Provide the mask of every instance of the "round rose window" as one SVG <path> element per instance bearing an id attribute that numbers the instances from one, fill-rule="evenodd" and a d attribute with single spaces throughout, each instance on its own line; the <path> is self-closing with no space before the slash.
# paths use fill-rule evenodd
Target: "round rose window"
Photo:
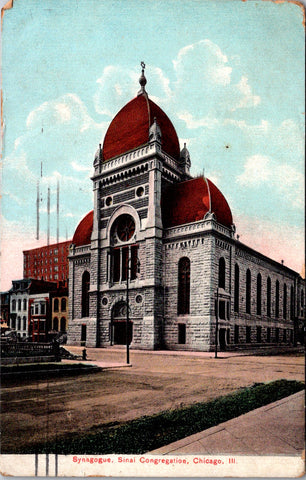
<path id="1" fill-rule="evenodd" d="M 125 242 L 131 239 L 133 235 L 135 232 L 135 225 L 134 221 L 131 216 L 127 215 L 123 215 L 118 219 L 117 228 L 117 235 L 120 240 L 120 241 Z"/>

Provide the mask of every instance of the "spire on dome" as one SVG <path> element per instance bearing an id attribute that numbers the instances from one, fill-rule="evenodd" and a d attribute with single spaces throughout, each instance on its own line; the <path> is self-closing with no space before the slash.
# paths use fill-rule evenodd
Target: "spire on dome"
<path id="1" fill-rule="evenodd" d="M 154 121 L 150 128 L 149 133 L 149 142 L 153 142 L 156 141 L 160 143 L 161 145 L 161 139 L 162 137 L 161 130 L 157 122 L 156 117 L 154 117 Z"/>
<path id="2" fill-rule="evenodd" d="M 146 77 L 144 75 L 145 63 L 142 61 L 141 63 L 142 71 L 141 75 L 139 79 L 139 81 L 141 88 L 138 93 L 137 96 L 141 95 L 148 92 L 145 91 L 145 86 L 147 82 Z"/>

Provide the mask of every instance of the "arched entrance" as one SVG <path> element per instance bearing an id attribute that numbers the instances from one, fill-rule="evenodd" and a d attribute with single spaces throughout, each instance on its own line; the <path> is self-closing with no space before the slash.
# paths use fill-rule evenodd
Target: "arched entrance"
<path id="1" fill-rule="evenodd" d="M 126 315 L 127 311 L 126 302 L 120 301 L 113 306 L 110 327 L 111 345 L 126 345 Z M 128 341 L 130 345 L 133 335 L 133 322 L 129 321 L 128 328 Z"/>

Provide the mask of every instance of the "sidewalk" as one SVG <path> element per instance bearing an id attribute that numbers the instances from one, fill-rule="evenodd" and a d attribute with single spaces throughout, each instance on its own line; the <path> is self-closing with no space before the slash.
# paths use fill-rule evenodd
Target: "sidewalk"
<path id="1" fill-rule="evenodd" d="M 161 455 L 174 454 L 224 454 L 247 455 L 268 455 L 273 454 L 300 455 L 305 447 L 305 414 L 304 410 L 305 400 L 305 390 L 267 405 L 224 423 L 188 437 L 148 453 Z"/>

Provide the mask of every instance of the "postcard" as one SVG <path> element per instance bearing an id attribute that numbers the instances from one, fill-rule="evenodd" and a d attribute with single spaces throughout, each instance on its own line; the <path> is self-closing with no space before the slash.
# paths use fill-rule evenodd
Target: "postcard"
<path id="1" fill-rule="evenodd" d="M 2 476 L 105 477 L 297 477 L 305 474 L 305 359 L 304 156 L 305 13 L 303 3 L 290 1 L 190 0 L 2 0 L 2 86 L 1 333 L 1 446 L 0 469 Z"/>

